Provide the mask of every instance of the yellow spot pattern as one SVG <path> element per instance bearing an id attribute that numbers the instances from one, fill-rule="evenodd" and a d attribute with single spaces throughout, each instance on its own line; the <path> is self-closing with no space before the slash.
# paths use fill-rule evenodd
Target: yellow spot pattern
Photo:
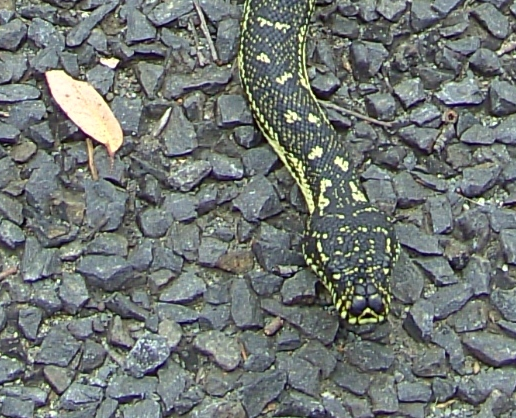
<path id="1" fill-rule="evenodd" d="M 270 65 L 271 61 L 268 55 L 263 52 L 257 56 L 257 60 L 263 62 Z"/>
<path id="2" fill-rule="evenodd" d="M 321 158 L 323 154 L 323 148 L 318 145 L 311 149 L 311 150 L 308 155 L 308 159 L 310 160 L 314 160 L 318 158 Z"/>
<path id="3" fill-rule="evenodd" d="M 276 78 L 276 82 L 280 84 L 280 85 L 284 85 L 288 80 L 293 78 L 293 74 L 289 72 L 287 72 L 282 75 L 282 76 Z"/>

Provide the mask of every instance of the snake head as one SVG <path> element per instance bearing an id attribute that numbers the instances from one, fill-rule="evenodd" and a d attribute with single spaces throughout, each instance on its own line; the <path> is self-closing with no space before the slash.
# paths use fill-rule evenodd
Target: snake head
<path id="1" fill-rule="evenodd" d="M 390 309 L 390 276 L 399 251 L 397 241 L 387 216 L 368 206 L 345 215 L 341 214 L 329 214 L 321 215 L 314 212 L 308 222 L 303 242 L 303 251 L 307 262 L 329 291 L 340 316 L 351 324 L 363 324 L 384 322 Z"/>

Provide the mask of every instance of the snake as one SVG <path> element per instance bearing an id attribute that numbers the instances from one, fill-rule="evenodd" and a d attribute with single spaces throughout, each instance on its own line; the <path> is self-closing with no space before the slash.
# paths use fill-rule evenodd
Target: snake
<path id="1" fill-rule="evenodd" d="M 384 322 L 389 312 L 392 298 L 390 282 L 393 268 L 400 253 L 392 218 L 371 204 L 363 191 L 358 175 L 345 145 L 312 91 L 306 65 L 306 46 L 308 29 L 315 7 L 316 0 L 246 0 L 244 4 L 238 55 L 238 67 L 243 91 L 257 126 L 296 182 L 306 202 L 308 214 L 301 242 L 304 259 L 327 289 L 339 316 L 353 326 Z"/>

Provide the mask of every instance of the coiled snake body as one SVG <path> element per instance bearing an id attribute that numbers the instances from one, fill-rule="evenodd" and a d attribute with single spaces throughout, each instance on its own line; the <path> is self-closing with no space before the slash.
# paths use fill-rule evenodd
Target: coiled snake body
<path id="1" fill-rule="evenodd" d="M 310 87 L 306 69 L 305 45 L 308 25 L 315 6 L 315 0 L 245 0 L 239 56 L 239 69 L 244 91 L 257 125 L 296 181 L 305 197 L 309 213 L 302 244 L 305 259 L 329 291 L 340 316 L 352 324 L 364 324 L 384 321 L 388 313 L 391 299 L 389 281 L 393 265 L 399 251 L 397 242 L 390 219 L 370 204 L 362 191 L 356 174 L 344 144 L 320 107 Z"/>

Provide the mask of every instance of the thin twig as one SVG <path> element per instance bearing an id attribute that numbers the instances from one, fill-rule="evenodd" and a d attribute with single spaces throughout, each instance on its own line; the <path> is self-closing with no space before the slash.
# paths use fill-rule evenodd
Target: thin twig
<path id="1" fill-rule="evenodd" d="M 188 28 L 192 33 L 192 37 L 193 35 L 196 51 L 196 52 L 200 67 L 203 67 L 207 65 L 207 63 L 203 55 L 200 50 L 200 45 L 196 30 L 195 31 L 195 26 L 191 17 L 188 21 Z"/>
<path id="2" fill-rule="evenodd" d="M 151 135 L 153 138 L 157 138 L 163 131 L 167 125 L 170 119 L 170 116 L 172 111 L 172 107 L 168 107 L 165 111 L 155 127 L 152 132 Z"/>
<path id="3" fill-rule="evenodd" d="M 359 113 L 348 109 L 346 109 L 331 102 L 325 101 L 318 101 L 327 108 L 335 110 L 340 113 L 347 114 L 366 121 L 383 127 L 392 128 L 393 124 L 390 122 L 381 121 L 377 119 Z"/>
<path id="4" fill-rule="evenodd" d="M 13 275 L 17 273 L 18 272 L 18 268 L 14 266 L 0 272 L 0 281 L 1 281 L 11 275 Z"/>
<path id="5" fill-rule="evenodd" d="M 194 6 L 199 16 L 201 29 L 207 42 L 214 62 L 218 63 L 219 61 L 218 55 L 215 47 L 211 38 L 210 32 L 209 32 L 204 15 L 204 13 L 197 0 L 193 0 Z"/>
<path id="6" fill-rule="evenodd" d="M 95 165 L 94 160 L 94 152 L 93 145 L 91 140 L 88 136 L 86 139 L 87 150 L 88 156 L 88 163 L 91 173 L 93 180 L 97 181 L 98 179 L 98 172 Z"/>
<path id="7" fill-rule="evenodd" d="M 501 48 L 497 51 L 497 55 L 500 56 L 502 56 L 515 50 L 516 48 L 516 43 L 515 41 L 511 41 L 502 45 Z"/>

